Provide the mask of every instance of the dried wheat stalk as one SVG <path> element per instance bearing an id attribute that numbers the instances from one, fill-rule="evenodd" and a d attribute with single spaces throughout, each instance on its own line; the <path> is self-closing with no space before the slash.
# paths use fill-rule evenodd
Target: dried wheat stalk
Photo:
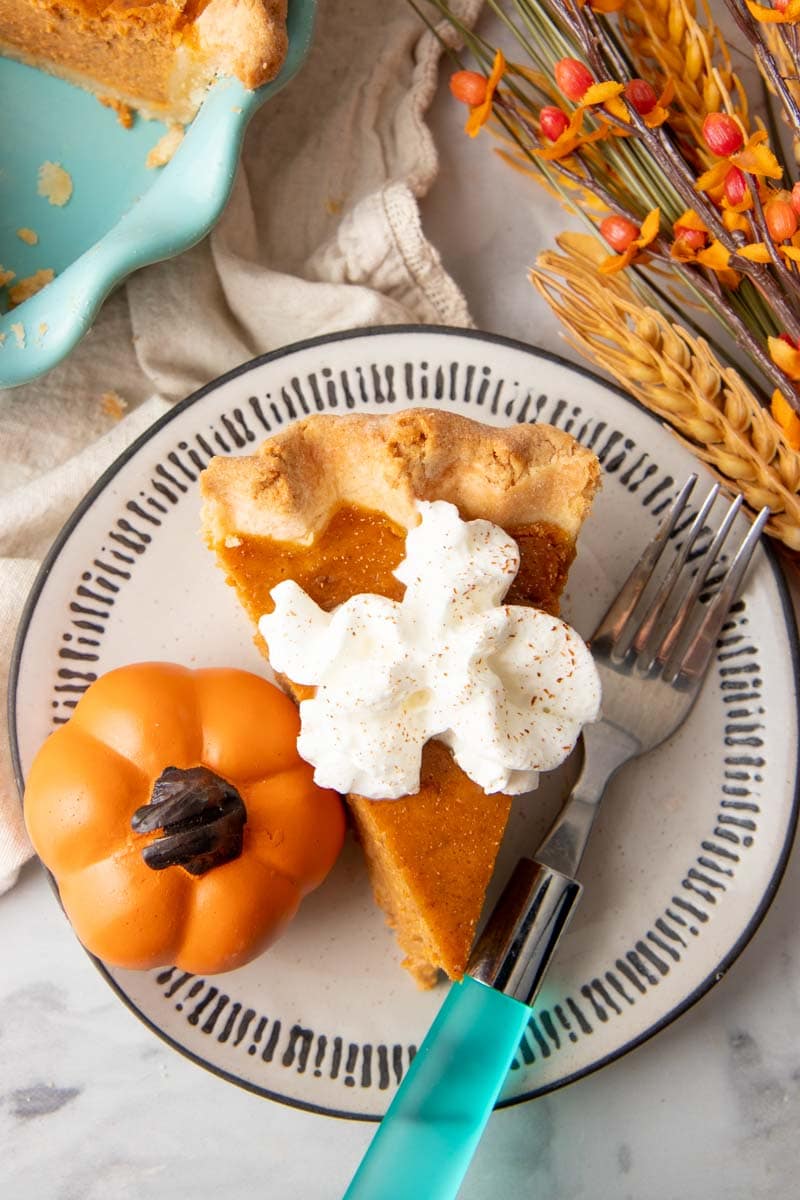
<path id="1" fill-rule="evenodd" d="M 611 278 L 598 276 L 595 263 L 606 251 L 591 236 L 567 233 L 557 239 L 561 254 L 549 250 L 540 255 L 530 279 L 569 331 L 568 341 L 582 354 L 610 374 L 649 410 L 661 417 L 696 456 L 706 462 L 730 491 L 741 492 L 753 512 L 768 504 L 773 514 L 766 530 L 792 552 L 800 553 L 800 454 L 788 445 L 779 426 L 734 370 L 721 365 L 703 338 L 695 337 L 640 300 L 622 273 Z"/>

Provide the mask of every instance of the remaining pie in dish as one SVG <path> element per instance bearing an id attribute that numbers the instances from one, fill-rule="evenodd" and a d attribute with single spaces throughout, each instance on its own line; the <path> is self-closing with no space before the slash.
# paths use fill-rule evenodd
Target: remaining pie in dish
<path id="1" fill-rule="evenodd" d="M 190 120 L 202 101 L 206 88 L 219 75 L 235 76 L 250 90 L 262 85 L 277 73 L 286 54 L 286 0 L 0 0 L 0 54 L 21 60 L 93 91 L 109 102 L 138 109 L 145 115 L 183 123 Z"/>
<path id="2" fill-rule="evenodd" d="M 442 410 L 410 409 L 387 415 L 318 415 L 299 422 L 265 442 L 252 457 L 215 458 L 201 477 L 203 533 L 253 622 L 273 608 L 269 591 L 286 578 L 295 580 L 315 602 L 328 611 L 358 593 L 369 592 L 400 600 L 404 588 L 392 573 L 404 555 L 406 532 L 418 523 L 417 501 L 444 500 L 456 505 L 463 520 L 486 519 L 503 528 L 518 544 L 522 564 L 505 601 L 556 612 L 582 526 L 600 479 L 597 458 L 563 431 L 539 424 L 497 429 Z M 365 854 L 376 899 L 385 911 L 406 956 L 404 964 L 421 986 L 433 986 L 440 969 L 455 979 L 463 974 L 510 809 L 510 796 L 486 793 L 463 773 L 444 744 L 430 740 L 423 752 L 420 790 L 416 794 L 390 801 L 350 795 L 348 801 Z M 309 693 L 287 682 L 297 700 Z"/>

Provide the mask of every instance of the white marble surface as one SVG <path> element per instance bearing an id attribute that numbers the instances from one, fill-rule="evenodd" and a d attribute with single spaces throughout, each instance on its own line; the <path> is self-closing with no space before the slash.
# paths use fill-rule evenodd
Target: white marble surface
<path id="1" fill-rule="evenodd" d="M 371 1135 L 372 1126 L 307 1115 L 250 1095 L 205 1072 L 166 1047 L 118 1002 L 74 940 L 38 867 L 31 865 L 0 903 L 0 1195 L 3 1200 L 151 1200 L 270 1197 L 274 1200 L 330 1200 L 341 1195 Z M 541 1100 L 494 1114 L 460 1195 L 466 1200 L 487 1200 L 500 1194 L 557 1200 L 781 1200 L 797 1194 L 800 1116 L 800 858 L 794 854 L 775 902 L 752 942 L 717 987 L 676 1023 L 618 1063 Z M 486 144 L 468 142 L 460 133 L 461 119 L 442 89 L 432 118 L 443 157 L 440 180 L 424 205 L 424 224 L 466 293 L 479 326 L 555 350 L 561 349 L 555 323 L 526 282 L 525 267 L 562 219 L 537 190 L 494 160 Z"/>

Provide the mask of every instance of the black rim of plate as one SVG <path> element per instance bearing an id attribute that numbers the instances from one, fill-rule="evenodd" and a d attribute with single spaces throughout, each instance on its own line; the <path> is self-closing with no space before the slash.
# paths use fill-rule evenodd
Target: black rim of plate
<path id="1" fill-rule="evenodd" d="M 618 386 L 556 354 L 498 334 L 446 326 L 424 325 L 391 325 L 349 330 L 307 339 L 251 359 L 196 390 L 150 426 L 100 476 L 69 517 L 46 555 L 23 609 L 11 657 L 8 690 L 8 721 L 12 764 L 21 801 L 24 790 L 17 726 L 16 702 L 22 654 L 31 621 L 52 567 L 84 515 L 121 469 L 160 430 L 217 388 L 262 366 L 313 348 L 345 341 L 363 340 L 389 335 L 438 336 L 468 339 L 512 349 L 535 359 L 545 360 L 591 381 L 641 412 L 661 428 L 657 418 Z M 692 1007 L 721 979 L 752 938 L 767 913 L 783 877 L 796 835 L 800 805 L 800 743 L 795 768 L 794 789 L 785 840 L 771 877 L 753 917 L 732 946 L 701 983 L 645 1031 L 582 1068 L 547 1085 L 498 1102 L 497 1108 L 511 1107 L 559 1089 L 598 1070 L 642 1045 Z M 204 1059 L 166 1033 L 130 999 L 101 960 L 86 952 L 113 991 L 146 1027 L 186 1058 L 218 1076 L 246 1090 L 297 1109 L 330 1117 L 378 1123 L 383 1115 L 355 1113 L 299 1100 L 254 1084 Z M 794 708 L 798 711 L 797 681 L 800 676 L 800 642 L 787 586 L 774 551 L 765 540 L 761 543 L 776 584 L 790 648 L 792 675 L 795 681 Z M 59 893 L 51 873 L 46 872 L 57 899 Z"/>

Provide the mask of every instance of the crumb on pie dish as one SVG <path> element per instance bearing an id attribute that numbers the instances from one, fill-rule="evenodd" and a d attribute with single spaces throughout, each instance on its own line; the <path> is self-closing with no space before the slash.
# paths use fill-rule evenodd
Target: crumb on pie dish
<path id="1" fill-rule="evenodd" d="M 146 116 L 182 123 L 191 120 L 213 80 L 220 75 L 236 76 L 248 90 L 257 88 L 276 76 L 287 51 L 285 0 L 12 0 L 0 0 L 0 53 L 49 72 L 100 95 L 105 103 L 134 108 Z"/>
<path id="2" fill-rule="evenodd" d="M 291 579 L 319 609 L 331 612 L 364 592 L 401 603 L 406 588 L 395 573 L 406 551 L 407 534 L 420 524 L 420 508 L 454 507 L 463 522 L 490 522 L 511 538 L 519 564 L 504 600 L 509 606 L 530 606 L 556 616 L 580 529 L 599 483 L 599 465 L 594 455 L 561 430 L 542 425 L 486 426 L 446 410 L 410 409 L 386 415 L 317 415 L 296 423 L 263 444 L 253 456 L 214 459 L 201 477 L 203 535 L 254 624 L 277 609 L 270 593 Z M 393 800 L 350 793 L 346 799 L 365 855 L 373 890 L 406 957 L 403 964 L 421 987 L 433 986 L 442 970 L 453 979 L 463 975 L 511 805 L 510 794 L 486 791 L 460 767 L 449 745 L 433 738 L 422 748 L 418 791 Z M 282 675 L 289 691 L 298 702 L 312 698 L 315 690 Z M 263 652 L 270 653 L 261 635 L 256 636 Z"/>

